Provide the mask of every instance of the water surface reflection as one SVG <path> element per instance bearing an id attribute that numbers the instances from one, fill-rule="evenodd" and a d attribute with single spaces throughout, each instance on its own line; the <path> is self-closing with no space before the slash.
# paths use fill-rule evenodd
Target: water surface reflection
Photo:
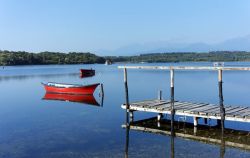
<path id="1" fill-rule="evenodd" d="M 83 95 L 71 94 L 55 93 L 45 93 L 44 97 L 42 98 L 45 100 L 53 100 L 66 101 L 73 102 L 82 103 L 90 105 L 100 106 L 100 104 L 98 103 L 93 95 Z"/>
<path id="2" fill-rule="evenodd" d="M 195 141 L 200 143 L 213 145 L 219 148 L 220 153 L 217 154 L 221 157 L 225 157 L 226 149 L 227 147 L 241 149 L 239 150 L 250 151 L 250 131 L 237 130 L 226 128 L 225 127 L 223 131 L 220 126 L 213 126 L 199 125 L 198 127 L 194 127 L 192 123 L 183 122 L 175 121 L 173 127 L 171 127 L 171 120 L 163 119 L 159 122 L 156 117 L 151 118 L 142 120 L 129 122 L 128 120 L 128 116 L 126 116 L 126 123 L 121 126 L 126 129 L 125 157 L 128 157 L 129 149 L 129 134 L 131 130 L 141 132 L 154 134 L 159 135 L 169 136 L 171 141 L 169 150 L 170 152 L 170 157 L 175 157 L 175 138 L 179 138 L 187 140 Z"/>

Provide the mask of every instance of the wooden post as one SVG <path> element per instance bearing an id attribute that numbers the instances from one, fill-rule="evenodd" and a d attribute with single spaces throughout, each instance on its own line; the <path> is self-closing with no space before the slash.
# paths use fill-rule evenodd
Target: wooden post
<path id="1" fill-rule="evenodd" d="M 162 114 L 160 112 L 157 116 L 157 121 L 160 121 L 162 117 Z"/>
<path id="2" fill-rule="evenodd" d="M 171 99 L 171 124 L 175 123 L 174 122 L 174 112 L 175 114 L 174 109 L 174 69 L 170 69 L 170 85 L 171 97 L 170 101 Z"/>
<path id="3" fill-rule="evenodd" d="M 130 111 L 129 114 L 130 122 L 133 122 L 134 120 L 134 116 L 133 111 Z"/>
<path id="4" fill-rule="evenodd" d="M 127 76 L 127 70 L 128 69 L 124 68 L 124 78 L 125 92 L 126 102 L 126 106 L 127 112 L 128 112 L 130 108 L 129 105 L 129 100 L 128 89 Z"/>
<path id="5" fill-rule="evenodd" d="M 103 84 L 101 84 L 101 92 L 102 98 L 104 95 L 104 91 Z"/>
<path id="6" fill-rule="evenodd" d="M 219 92 L 219 98 L 220 110 L 221 122 L 221 126 L 223 130 L 224 128 L 225 113 L 225 109 L 223 103 L 224 99 L 223 101 L 223 95 L 222 82 L 223 84 L 222 79 L 222 70 L 220 70 L 222 69 L 218 70 L 218 78 Z"/>
<path id="7" fill-rule="evenodd" d="M 160 89 L 158 92 L 158 99 L 161 100 L 162 100 L 162 91 Z"/>
<path id="8" fill-rule="evenodd" d="M 225 151 L 225 145 L 224 134 L 224 130 L 225 114 L 225 110 L 223 102 L 224 101 L 223 96 L 223 91 L 222 82 L 223 84 L 222 77 L 222 70 L 218 70 L 218 76 L 219 92 L 219 97 L 220 107 L 221 123 L 220 122 L 221 128 L 221 142 L 220 153 L 220 157 L 224 157 Z"/>
<path id="9" fill-rule="evenodd" d="M 130 118 L 131 117 L 133 117 L 133 112 L 131 110 L 129 113 Z"/>
<path id="10" fill-rule="evenodd" d="M 195 117 L 193 118 L 194 122 L 194 126 L 197 127 L 198 123 L 198 117 Z"/>
<path id="11" fill-rule="evenodd" d="M 158 120 L 157 124 L 157 128 L 158 126 L 160 129 L 161 125 L 161 124 Z"/>
<path id="12" fill-rule="evenodd" d="M 197 127 L 195 125 L 194 130 L 194 135 L 198 134 L 197 133 Z"/>
<path id="13" fill-rule="evenodd" d="M 174 103 L 174 71 L 172 68 L 170 71 L 170 82 L 171 96 L 171 103 Z M 174 109 L 174 104 L 171 104 L 171 111 L 175 110 Z"/>
<path id="14" fill-rule="evenodd" d="M 162 100 L 162 91 L 160 89 L 158 92 L 158 100 Z M 158 124 L 161 119 L 163 115 L 164 114 L 158 113 L 157 118 Z"/>

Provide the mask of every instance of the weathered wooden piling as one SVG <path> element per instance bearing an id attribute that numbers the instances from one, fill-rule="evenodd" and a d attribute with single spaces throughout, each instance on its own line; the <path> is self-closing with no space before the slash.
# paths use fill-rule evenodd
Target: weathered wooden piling
<path id="1" fill-rule="evenodd" d="M 157 116 L 157 120 L 160 121 L 162 117 L 162 114 L 160 112 Z"/>
<path id="2" fill-rule="evenodd" d="M 224 100 L 223 101 L 223 97 L 222 82 L 223 84 L 222 79 L 222 70 L 220 70 L 222 69 L 218 70 L 218 79 L 219 93 L 219 102 L 220 108 L 221 122 L 221 126 L 223 130 L 224 127 L 225 114 L 225 110 L 223 102 Z"/>
<path id="3" fill-rule="evenodd" d="M 173 127 L 174 119 L 175 112 L 174 109 L 174 69 L 170 69 L 170 88 L 171 98 L 170 96 L 171 104 L 171 123 Z"/>
<path id="4" fill-rule="evenodd" d="M 129 100 L 128 89 L 127 76 L 127 70 L 128 69 L 124 68 L 124 79 L 125 91 L 126 105 L 127 112 L 129 112 L 129 107 L 130 109 L 129 104 Z"/>
<path id="5" fill-rule="evenodd" d="M 130 109 L 129 114 L 130 121 L 134 121 L 134 115 L 133 110 L 132 112 Z"/>
<path id="6" fill-rule="evenodd" d="M 174 69 L 170 69 L 170 91 L 171 97 L 170 95 L 171 107 L 171 148 L 170 157 L 173 158 L 174 158 L 175 154 L 174 147 L 174 134 L 175 136 L 174 131 L 174 117 L 175 113 L 174 104 Z"/>
<path id="7" fill-rule="evenodd" d="M 162 100 L 162 91 L 160 89 L 158 92 L 158 99 L 161 100 Z"/>
<path id="8" fill-rule="evenodd" d="M 130 110 L 129 98 L 128 89 L 127 73 L 127 70 L 128 69 L 124 68 L 124 78 L 125 92 L 126 103 L 126 107 L 127 111 L 129 114 L 130 121 L 133 121 L 134 117 L 133 110 Z"/>
<path id="9" fill-rule="evenodd" d="M 223 102 L 224 101 L 223 96 L 223 91 L 222 82 L 223 84 L 222 77 L 222 70 L 218 70 L 218 78 L 219 94 L 219 100 L 220 108 L 221 124 L 220 122 L 221 128 L 221 140 L 220 153 L 220 157 L 224 158 L 225 152 L 225 147 L 224 132 L 225 124 L 224 126 L 225 118 L 225 110 Z"/>
<path id="10" fill-rule="evenodd" d="M 198 126 L 198 117 L 195 117 L 193 118 L 194 124 L 195 127 Z"/>
<path id="11" fill-rule="evenodd" d="M 162 91 L 160 89 L 158 92 L 158 99 L 161 100 L 162 100 Z M 159 113 L 158 112 L 157 119 L 159 122 L 163 116 L 163 114 Z M 159 125 L 160 127 L 160 122 Z"/>
<path id="12" fill-rule="evenodd" d="M 194 126 L 193 133 L 195 136 L 197 133 L 197 126 Z"/>
<path id="13" fill-rule="evenodd" d="M 171 110 L 174 114 L 174 71 L 172 68 L 170 71 L 170 90 L 171 98 L 170 99 L 172 104 L 171 105 Z"/>

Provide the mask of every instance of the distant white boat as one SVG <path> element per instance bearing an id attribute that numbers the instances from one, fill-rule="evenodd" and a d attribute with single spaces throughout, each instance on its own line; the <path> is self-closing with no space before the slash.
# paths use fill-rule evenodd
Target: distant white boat
<path id="1" fill-rule="evenodd" d="M 111 65 L 113 63 L 109 60 L 106 60 L 105 65 Z"/>

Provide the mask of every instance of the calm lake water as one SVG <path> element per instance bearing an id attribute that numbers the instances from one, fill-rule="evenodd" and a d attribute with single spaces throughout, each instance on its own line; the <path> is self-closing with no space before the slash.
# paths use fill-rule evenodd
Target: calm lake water
<path id="1" fill-rule="evenodd" d="M 123 79 L 123 71 L 117 68 L 117 64 L 108 66 L 100 65 L 71 65 L 31 66 L 10 66 L 0 70 L 0 157 L 7 158 L 35 158 L 64 157 L 68 158 L 75 157 L 125 157 L 126 139 L 126 129 L 120 127 L 126 122 L 125 111 L 121 108 L 121 104 L 125 102 L 125 97 Z M 175 75 L 175 99 L 184 101 L 205 102 L 219 104 L 218 91 L 217 72 L 211 71 L 177 71 Z M 40 82 L 49 82 L 49 81 L 65 83 L 87 84 L 96 83 L 103 83 L 105 95 L 102 106 L 89 105 L 82 103 L 51 100 L 44 100 L 45 91 Z M 129 94 L 130 101 L 136 101 L 157 98 L 158 90 L 163 90 L 163 99 L 168 99 L 170 95 L 169 71 L 135 70 L 128 70 Z M 128 157 L 170 157 L 173 152 L 171 154 L 171 137 L 169 136 L 130 130 L 129 134 Z M 223 85 L 224 101 L 225 105 L 233 105 L 250 106 L 250 72 L 235 72 L 232 71 L 223 73 Z M 193 140 L 186 139 L 179 137 L 175 137 L 174 144 L 174 157 L 220 157 L 220 145 Z M 235 148 L 226 146 L 224 157 L 250 157 L 250 151 L 239 148 Z M 226 122 L 226 128 L 232 128 L 238 130 L 250 131 L 250 123 L 244 123 Z M 79 77 L 79 68 L 92 68 L 96 70 L 96 76 L 83 79 Z M 160 63 L 155 64 L 139 64 L 142 65 L 182 65 L 211 66 L 212 63 Z M 156 114 L 135 112 L 135 120 L 140 120 L 156 116 Z M 225 63 L 226 66 L 250 66 L 249 62 L 239 63 Z M 95 90 L 95 99 L 100 105 L 103 99 L 99 96 L 100 86 Z M 187 120 L 192 123 L 192 118 Z M 211 124 L 215 124 L 212 120 Z"/>

